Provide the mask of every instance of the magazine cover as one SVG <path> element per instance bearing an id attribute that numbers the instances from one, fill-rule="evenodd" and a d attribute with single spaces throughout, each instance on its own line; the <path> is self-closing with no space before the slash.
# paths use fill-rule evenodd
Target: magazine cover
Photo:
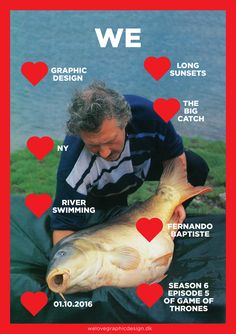
<path id="1" fill-rule="evenodd" d="M 9 11 L 10 59 L 10 177 L 10 275 L 9 326 L 30 326 L 32 332 L 40 324 L 59 332 L 71 325 L 85 332 L 120 331 L 156 332 L 161 324 L 173 329 L 177 325 L 188 329 L 208 325 L 222 333 L 227 323 L 226 270 L 227 225 L 226 204 L 226 28 L 227 17 L 225 8 L 161 8 L 108 8 L 100 8 L 26 7 L 18 7 Z"/>

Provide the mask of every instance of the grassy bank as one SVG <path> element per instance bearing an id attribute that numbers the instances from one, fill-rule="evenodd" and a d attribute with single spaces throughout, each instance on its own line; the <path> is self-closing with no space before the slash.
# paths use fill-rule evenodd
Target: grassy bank
<path id="1" fill-rule="evenodd" d="M 56 140 L 53 151 L 41 161 L 38 161 L 26 148 L 11 154 L 11 192 L 18 194 L 43 193 L 48 193 L 53 197 L 55 193 L 57 167 L 59 162 L 60 154 L 56 149 L 57 145 L 62 143 Z M 188 213 L 219 213 L 224 211 L 225 203 L 225 143 L 221 141 L 209 141 L 199 138 L 184 138 L 185 147 L 194 151 L 202 156 L 207 162 L 210 168 L 210 171 L 207 183 L 214 187 L 214 191 L 201 197 L 197 198 L 193 201 L 188 209 Z M 150 182 L 145 182 L 141 188 L 129 197 L 129 204 L 140 200 L 144 200 L 154 193 L 158 182 L 152 181 Z"/>

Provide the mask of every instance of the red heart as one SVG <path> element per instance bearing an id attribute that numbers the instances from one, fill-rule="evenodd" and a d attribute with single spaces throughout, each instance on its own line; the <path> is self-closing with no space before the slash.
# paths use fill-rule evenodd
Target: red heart
<path id="1" fill-rule="evenodd" d="M 168 122 L 179 110 L 181 106 L 179 101 L 177 99 L 173 98 L 167 99 L 160 98 L 156 100 L 155 99 L 153 106 L 155 112 L 166 122 Z"/>
<path id="2" fill-rule="evenodd" d="M 52 198 L 47 194 L 38 194 L 40 195 L 35 194 L 31 194 L 27 196 L 25 200 L 25 204 L 31 212 L 33 212 L 38 218 L 51 207 L 52 203 Z"/>
<path id="3" fill-rule="evenodd" d="M 39 313 L 40 310 L 48 303 L 48 299 L 47 295 L 43 292 L 35 292 L 37 293 L 30 292 L 27 292 L 23 293 L 20 299 L 22 305 L 34 316 Z"/>
<path id="4" fill-rule="evenodd" d="M 136 292 L 137 295 L 143 302 L 145 304 L 150 308 L 160 299 L 164 292 L 162 286 L 157 283 L 149 284 L 151 285 L 143 283 L 137 287 Z"/>
<path id="5" fill-rule="evenodd" d="M 154 218 L 150 219 L 146 218 L 140 218 L 136 223 L 136 227 L 139 232 L 150 242 L 154 237 L 160 233 L 163 227 L 163 225 L 162 221 L 158 218 Z"/>
<path id="6" fill-rule="evenodd" d="M 144 67 L 149 74 L 155 79 L 158 80 L 171 68 L 171 64 L 170 60 L 166 57 L 161 57 L 157 58 L 153 56 L 149 56 L 151 57 L 146 58 L 144 62 Z"/>
<path id="7" fill-rule="evenodd" d="M 26 144 L 29 150 L 38 160 L 42 160 L 53 148 L 54 146 L 54 142 L 50 137 L 46 136 L 40 138 L 36 136 L 34 136 L 29 138 Z"/>
<path id="8" fill-rule="evenodd" d="M 21 70 L 22 74 L 27 78 L 27 80 L 31 82 L 31 84 L 35 86 L 36 85 L 47 75 L 48 71 L 48 67 L 46 63 L 42 62 L 38 62 L 34 63 L 30 62 L 26 62 L 22 65 Z"/>

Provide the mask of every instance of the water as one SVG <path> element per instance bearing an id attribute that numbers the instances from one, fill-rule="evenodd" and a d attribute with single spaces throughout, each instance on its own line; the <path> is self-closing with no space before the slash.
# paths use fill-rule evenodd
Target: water
<path id="1" fill-rule="evenodd" d="M 86 87 L 93 79 L 104 81 L 109 86 L 124 94 L 137 94 L 153 100 L 160 97 L 165 98 L 175 97 L 181 101 L 185 99 L 196 99 L 200 101 L 199 113 L 205 116 L 205 123 L 182 123 L 177 121 L 177 116 L 172 120 L 179 134 L 190 136 L 200 136 L 212 139 L 225 139 L 225 12 L 221 11 L 11 11 L 11 150 L 22 148 L 29 137 L 35 135 L 39 136 L 48 135 L 55 139 L 63 139 L 65 134 L 65 122 L 67 118 L 67 107 L 74 89 Z M 27 61 L 43 61 L 50 67 L 75 67 L 86 66 L 89 70 L 83 82 L 53 82 L 51 73 L 34 88 L 22 75 L 20 71 L 21 65 Z M 156 81 L 143 69 L 143 62 L 145 58 L 152 55 L 157 57 L 162 56 L 170 57 L 174 69 L 177 62 L 199 62 L 201 69 L 207 69 L 207 77 L 170 77 L 167 73 L 160 81 Z M 97 26 L 104 31 L 108 26 L 114 29 L 139 27 L 142 31 L 141 36 L 142 48 L 125 48 L 123 39 L 118 48 L 100 48 L 94 30 Z"/>

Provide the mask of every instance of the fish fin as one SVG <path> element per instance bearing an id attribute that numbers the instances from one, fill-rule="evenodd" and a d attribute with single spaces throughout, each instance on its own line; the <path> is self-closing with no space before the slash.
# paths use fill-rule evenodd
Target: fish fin
<path id="1" fill-rule="evenodd" d="M 112 264 L 123 270 L 129 270 L 136 269 L 138 266 L 140 262 L 140 256 L 138 252 L 138 251 L 131 247 L 118 247 L 114 249 L 113 249 L 110 254 Z"/>
<path id="2" fill-rule="evenodd" d="M 158 194 L 161 194 L 161 192 L 167 185 L 179 192 L 180 198 L 177 205 L 178 205 L 190 198 L 197 195 L 212 191 L 212 188 L 208 186 L 197 186 L 195 187 L 190 184 L 187 179 L 187 171 L 183 161 L 179 158 L 175 158 L 167 162 L 161 177 L 160 182 L 158 189 Z"/>
<path id="3" fill-rule="evenodd" d="M 58 294 L 62 297 L 62 298 L 65 302 L 66 300 L 63 294 L 61 293 Z"/>
<path id="4" fill-rule="evenodd" d="M 173 255 L 173 253 L 167 253 L 169 254 L 165 254 L 164 256 L 159 257 L 152 261 L 152 263 L 158 266 L 163 266 L 168 265 L 169 262 Z"/>
<path id="5" fill-rule="evenodd" d="M 149 281 L 148 284 L 158 283 L 165 279 L 167 276 L 167 274 L 163 274 L 163 275 L 157 278 L 152 281 Z"/>

